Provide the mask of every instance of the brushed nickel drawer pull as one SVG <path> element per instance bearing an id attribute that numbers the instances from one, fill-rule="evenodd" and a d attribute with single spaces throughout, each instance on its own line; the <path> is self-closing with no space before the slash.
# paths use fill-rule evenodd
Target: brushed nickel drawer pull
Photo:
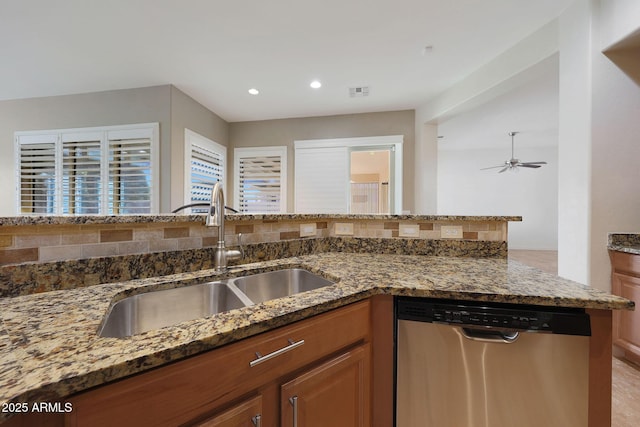
<path id="1" fill-rule="evenodd" d="M 293 408 L 293 423 L 292 427 L 298 427 L 298 396 L 296 395 L 288 399 Z"/>
<path id="2" fill-rule="evenodd" d="M 263 356 L 260 352 L 256 352 L 257 359 L 250 362 L 250 367 L 253 367 L 257 365 L 294 349 L 304 344 L 306 341 L 302 340 L 295 342 L 291 339 L 288 339 L 289 345 L 273 352 Z"/>

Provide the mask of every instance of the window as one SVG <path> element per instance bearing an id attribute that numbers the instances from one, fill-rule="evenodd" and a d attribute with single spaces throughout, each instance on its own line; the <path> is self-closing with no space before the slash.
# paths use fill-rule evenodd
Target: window
<path id="1" fill-rule="evenodd" d="M 296 213 L 366 213 L 387 213 L 398 214 L 402 212 L 402 155 L 403 135 L 381 136 L 295 141 L 295 191 L 294 204 Z M 361 152 L 386 152 L 387 173 L 373 161 L 374 156 L 367 160 L 378 175 L 373 181 L 371 176 L 361 176 L 373 174 L 373 170 L 358 170 L 352 158 L 354 153 Z M 357 182 L 378 182 L 378 189 L 359 186 Z"/>
<path id="2" fill-rule="evenodd" d="M 185 129 L 185 158 L 188 159 L 188 164 L 185 168 L 185 205 L 197 203 L 210 203 L 211 193 L 212 189 L 216 182 L 221 182 L 224 190 L 225 188 L 226 147 L 223 146 L 199 134 L 188 129 Z M 192 207 L 190 213 L 207 213 L 209 208 L 205 206 Z"/>
<path id="3" fill-rule="evenodd" d="M 143 214 L 158 212 L 158 174 L 156 170 L 158 161 L 158 123 L 94 128 L 66 129 L 51 131 L 15 132 L 19 188 L 17 197 L 18 211 L 23 214 L 56 214 L 75 215 L 98 214 Z"/>
<path id="4" fill-rule="evenodd" d="M 245 148 L 234 149 L 234 164 L 235 170 L 234 179 L 235 207 L 239 212 L 248 213 L 281 213 L 286 212 L 286 187 L 287 149 L 284 145 L 279 147 Z"/>

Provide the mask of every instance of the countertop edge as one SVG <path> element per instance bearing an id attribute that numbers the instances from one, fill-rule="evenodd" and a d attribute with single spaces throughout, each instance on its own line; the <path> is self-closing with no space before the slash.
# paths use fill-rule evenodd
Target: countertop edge
<path id="1" fill-rule="evenodd" d="M 157 223 L 182 223 L 187 222 L 204 223 L 206 216 L 202 214 L 198 215 L 170 214 L 147 214 L 143 215 L 82 215 L 78 216 L 70 215 L 29 215 L 10 217 L 0 217 L 0 226 L 56 225 L 114 224 Z M 234 222 L 264 220 L 276 221 L 281 220 L 293 221 L 298 220 L 302 221 L 307 220 L 400 220 L 439 221 L 487 221 L 510 222 L 522 222 L 522 216 L 469 216 L 447 215 L 413 215 L 409 214 L 397 215 L 336 214 L 226 214 L 224 220 Z"/>

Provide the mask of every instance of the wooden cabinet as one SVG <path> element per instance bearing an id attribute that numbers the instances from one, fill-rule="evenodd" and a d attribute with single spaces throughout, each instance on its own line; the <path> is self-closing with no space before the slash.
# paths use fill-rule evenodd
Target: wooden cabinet
<path id="1" fill-rule="evenodd" d="M 612 293 L 623 297 L 633 301 L 640 302 L 640 255 L 636 255 L 622 252 L 610 251 L 610 256 L 612 263 Z M 636 311 L 620 310 L 613 311 L 613 344 L 624 353 L 625 358 L 640 365 L 640 309 L 636 308 Z"/>
<path id="2" fill-rule="evenodd" d="M 369 358 L 370 351 L 368 343 L 353 349 L 338 356 L 298 376 L 281 386 L 281 427 L 324 427 L 328 426 L 337 427 L 364 427 L 370 425 Z"/>
<path id="3" fill-rule="evenodd" d="M 370 358 L 371 322 L 369 301 L 363 301 L 243 340 L 212 351 L 110 384 L 72 397 L 73 411 L 65 416 L 65 426 L 171 426 L 182 425 L 205 426 L 245 426 L 275 427 L 279 425 L 282 396 L 278 396 L 281 385 L 287 401 L 292 390 L 300 396 L 299 414 L 320 419 L 322 412 L 332 413 L 340 419 L 343 415 L 349 420 L 327 424 L 297 424 L 306 426 L 315 425 L 355 426 L 368 424 L 370 415 Z M 358 406 L 348 410 L 349 404 Z"/>
<path id="4" fill-rule="evenodd" d="M 194 427 L 262 427 L 262 396 L 258 395 L 247 400 L 239 403 L 220 413 L 208 418 L 201 422 L 195 422 Z"/>

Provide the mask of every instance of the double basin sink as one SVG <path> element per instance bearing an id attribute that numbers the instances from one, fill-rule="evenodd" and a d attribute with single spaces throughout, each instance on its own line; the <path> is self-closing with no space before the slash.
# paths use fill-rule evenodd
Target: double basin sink
<path id="1" fill-rule="evenodd" d="M 296 294 L 334 284 L 335 283 L 303 269 L 291 268 L 229 279 L 140 294 L 125 298 L 114 304 L 105 319 L 99 332 L 99 336 L 121 338 L 195 319 L 209 316 L 231 310 L 246 307 L 266 301 Z"/>

